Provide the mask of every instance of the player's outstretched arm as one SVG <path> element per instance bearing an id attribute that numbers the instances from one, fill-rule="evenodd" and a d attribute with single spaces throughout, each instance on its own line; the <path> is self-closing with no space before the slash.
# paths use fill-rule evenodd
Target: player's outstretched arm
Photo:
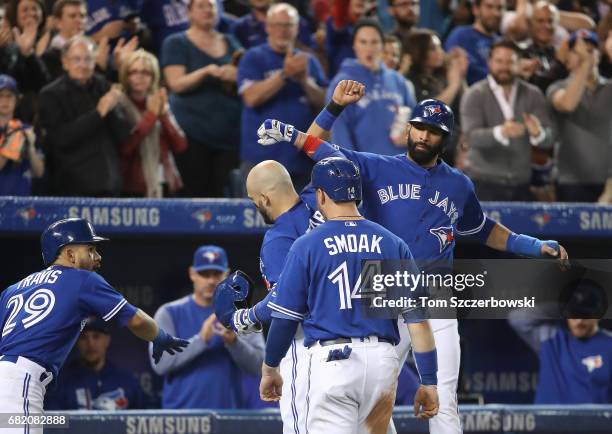
<path id="1" fill-rule="evenodd" d="M 407 323 L 413 349 L 414 356 L 421 381 L 421 385 L 417 390 L 414 401 L 414 413 L 417 418 L 422 419 L 429 419 L 433 417 L 438 413 L 439 403 L 437 391 L 437 355 L 433 333 L 428 321 L 424 321 Z"/>
<path id="2" fill-rule="evenodd" d="M 165 351 L 172 355 L 176 352 L 182 352 L 184 347 L 190 344 L 188 341 L 171 336 L 157 325 L 153 318 L 140 309 L 136 313 L 127 324 L 127 327 L 138 337 L 142 339 L 153 343 L 153 359 L 157 364 Z"/>
<path id="3" fill-rule="evenodd" d="M 522 256 L 534 258 L 557 258 L 562 267 L 567 267 L 569 262 L 568 253 L 564 247 L 554 240 L 541 240 L 527 235 L 514 233 L 504 226 L 499 223 L 495 223 L 488 236 L 486 242 L 487 246 L 500 251 L 507 251 Z"/>
<path id="4" fill-rule="evenodd" d="M 353 80 L 341 80 L 336 86 L 333 93 L 331 101 L 323 109 L 312 123 L 306 133 L 326 141 L 329 141 L 331 137 L 330 131 L 334 122 L 347 105 L 355 103 L 361 99 L 365 93 L 365 85 Z"/>

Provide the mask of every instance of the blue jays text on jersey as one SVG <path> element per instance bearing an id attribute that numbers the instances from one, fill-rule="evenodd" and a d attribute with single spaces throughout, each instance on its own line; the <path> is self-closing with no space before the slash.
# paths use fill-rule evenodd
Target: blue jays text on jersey
<path id="1" fill-rule="evenodd" d="M 137 308 L 128 303 L 126 299 L 114 289 L 98 273 L 57 265 L 53 265 L 44 270 L 30 275 L 8 288 L 0 294 L 0 325 L 2 329 L 2 336 L 0 340 L 0 355 L 22 356 L 50 370 L 57 377 L 58 372 L 67 357 L 88 317 L 94 314 L 106 321 L 116 318 L 123 326 L 136 314 Z"/>
<path id="2" fill-rule="evenodd" d="M 477 234 L 484 228 L 486 219 L 475 193 L 473 185 L 467 176 L 440 160 L 436 165 L 430 168 L 424 168 L 409 159 L 406 154 L 387 156 L 352 151 L 335 147 L 323 141 L 312 157 L 317 161 L 330 156 L 343 156 L 354 162 L 359 168 L 362 178 L 364 216 L 369 219 L 382 225 L 407 243 L 420 266 L 422 260 L 448 263 L 452 261 L 455 242 L 455 234 L 465 236 Z"/>
<path id="3" fill-rule="evenodd" d="M 368 220 L 329 220 L 295 241 L 288 254 L 283 272 L 277 286 L 277 296 L 268 303 L 273 312 L 271 316 L 303 322 L 306 347 L 318 340 L 334 339 L 340 337 L 354 337 L 377 336 L 393 342 L 399 342 L 397 319 L 382 319 L 367 316 L 365 310 L 357 307 L 361 303 L 360 280 L 363 260 L 413 260 L 409 248 L 403 241 L 381 226 Z M 410 261 L 413 272 L 418 272 L 414 263 Z"/>

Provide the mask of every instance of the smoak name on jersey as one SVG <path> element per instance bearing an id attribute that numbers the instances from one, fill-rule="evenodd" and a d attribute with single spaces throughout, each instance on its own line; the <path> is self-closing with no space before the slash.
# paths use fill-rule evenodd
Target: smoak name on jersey
<path id="1" fill-rule="evenodd" d="M 363 213 L 365 217 L 384 226 L 407 243 L 420 266 L 423 261 L 451 264 L 456 235 L 464 236 L 474 235 L 484 228 L 485 216 L 475 193 L 473 184 L 470 179 L 458 170 L 451 167 L 441 160 L 431 168 L 424 168 L 409 159 L 406 154 L 387 156 L 348 150 L 323 142 L 312 157 L 317 161 L 327 157 L 336 156 L 348 158 L 358 166 L 362 179 L 363 201 Z"/>
<path id="2" fill-rule="evenodd" d="M 383 319 L 366 316 L 366 309 L 360 308 L 361 298 L 359 292 L 363 260 L 407 260 L 412 273 L 418 273 L 408 246 L 399 238 L 378 224 L 365 220 L 329 220 L 295 241 L 288 254 L 283 272 L 276 287 L 276 297 L 269 301 L 268 305 L 273 311 L 271 316 L 303 322 L 306 347 L 317 341 L 345 337 L 361 337 L 374 335 L 395 342 L 399 341 L 397 319 Z"/>
<path id="3" fill-rule="evenodd" d="M 0 325 L 2 329 L 2 335 L 0 339 L 0 355 L 23 356 L 51 371 L 56 376 L 74 344 L 88 317 L 95 314 L 107 322 L 115 317 L 124 326 L 138 310 L 130 304 L 97 273 L 73 268 L 56 265 L 30 275 L 8 288 L 0 294 Z"/>

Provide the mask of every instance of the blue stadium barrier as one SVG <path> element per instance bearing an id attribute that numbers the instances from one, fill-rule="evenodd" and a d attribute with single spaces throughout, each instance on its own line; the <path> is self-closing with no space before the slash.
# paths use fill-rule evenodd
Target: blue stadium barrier
<path id="1" fill-rule="evenodd" d="M 48 429 L 45 433 L 78 434 L 216 434 L 281 434 L 282 426 L 278 410 L 242 411 L 181 410 L 177 411 L 158 410 L 140 411 L 135 410 L 113 412 L 93 411 L 51 412 L 47 413 L 67 416 L 69 426 L 65 429 Z M 460 413 L 465 434 L 480 433 L 491 433 L 578 434 L 610 434 L 612 430 L 612 405 L 555 406 L 493 405 L 476 406 L 472 405 L 460 406 Z M 412 414 L 412 409 L 408 407 L 397 407 L 394 412 L 394 419 L 398 434 L 419 433 L 428 433 L 428 423 L 415 418 Z"/>
<path id="2" fill-rule="evenodd" d="M 241 199 L 162 199 L 158 200 L 138 199 L 49 198 L 45 197 L 0 197 L 0 232 L 40 233 L 46 226 L 57 219 L 69 217 L 84 217 L 91 221 L 100 232 L 110 234 L 125 233 L 132 234 L 187 235 L 192 234 L 239 235 L 262 234 L 267 226 L 249 200 Z M 542 237 L 552 237 L 603 238 L 612 237 L 612 206 L 601 206 L 589 204 L 488 202 L 484 207 L 489 216 L 516 231 Z"/>

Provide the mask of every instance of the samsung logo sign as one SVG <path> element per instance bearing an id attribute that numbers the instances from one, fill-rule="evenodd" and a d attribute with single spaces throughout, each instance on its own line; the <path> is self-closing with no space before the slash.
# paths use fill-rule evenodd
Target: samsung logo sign
<path id="1" fill-rule="evenodd" d="M 128 416 L 126 419 L 126 428 L 125 432 L 128 434 L 207 434 L 211 432 L 211 416 L 206 416 Z"/>
<path id="2" fill-rule="evenodd" d="M 84 207 L 73 206 L 68 209 L 68 217 L 73 218 L 83 218 L 88 220 L 95 226 L 134 227 L 156 227 L 160 225 L 160 210 L 156 207 L 122 207 L 116 206 L 110 207 L 82 206 Z"/>

